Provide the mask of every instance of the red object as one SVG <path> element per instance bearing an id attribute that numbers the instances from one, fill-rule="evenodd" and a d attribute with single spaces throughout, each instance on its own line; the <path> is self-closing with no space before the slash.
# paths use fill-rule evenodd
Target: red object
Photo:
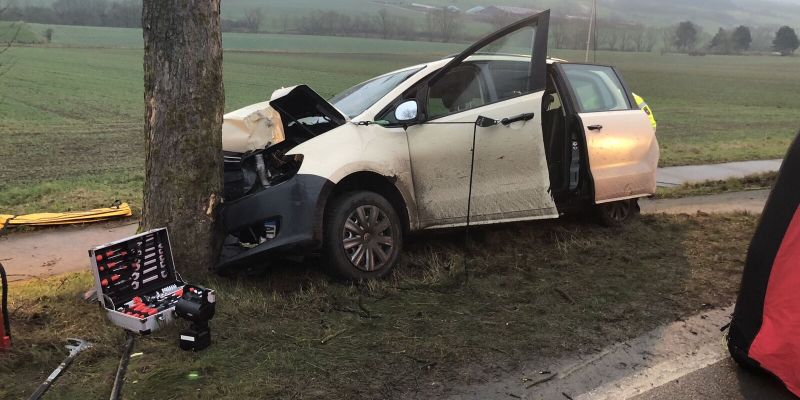
<path id="1" fill-rule="evenodd" d="M 97 255 L 96 258 L 97 261 L 101 261 L 103 258 L 103 256 L 101 255 Z"/>
<path id="2" fill-rule="evenodd" d="M 112 251 L 108 251 L 105 253 L 106 257 L 112 257 L 115 253 L 115 251 L 111 250 Z M 118 255 L 122 256 L 127 255 L 127 251 L 120 251 Z M 99 255 L 98 257 L 100 257 Z"/>
<path id="3" fill-rule="evenodd" d="M 103 279 L 102 281 L 101 279 L 101 284 L 102 286 L 106 286 L 108 285 L 108 281 L 107 279 Z"/>
<path id="4" fill-rule="evenodd" d="M 800 397 L 800 372 L 797 367 L 800 362 L 800 315 L 797 311 L 797 306 L 800 302 L 800 275 L 796 272 L 800 270 L 800 208 L 798 208 L 786 233 L 777 254 L 769 280 L 764 304 L 762 325 L 749 350 L 749 357 L 759 362 L 762 368 L 766 369 L 781 379 L 790 391 Z"/>
<path id="5" fill-rule="evenodd" d="M 5 328 L 5 322 L 3 319 L 2 314 L 0 314 L 0 350 L 3 350 L 11 347 L 11 342 L 10 337 L 6 335 Z"/>

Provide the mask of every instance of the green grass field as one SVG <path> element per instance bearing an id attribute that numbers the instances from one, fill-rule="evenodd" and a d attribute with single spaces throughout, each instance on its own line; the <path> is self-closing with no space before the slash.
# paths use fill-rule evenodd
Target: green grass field
<path id="1" fill-rule="evenodd" d="M 303 35 L 259 34 L 225 32 L 223 36 L 223 46 L 227 49 L 282 52 L 359 53 L 411 54 L 454 54 L 466 48 L 467 44 L 392 40 L 386 40 L 370 38 L 338 37 L 324 37 Z M 35 24 L 27 24 L 33 31 L 42 32 L 51 27 L 54 31 L 52 42 L 54 46 L 87 47 L 143 48 L 142 29 Z"/>
<path id="2" fill-rule="evenodd" d="M 0 211 L 14 213 L 31 211 L 81 209 L 107 205 L 117 198 L 140 205 L 143 163 L 143 97 L 141 31 L 134 29 L 71 27 L 54 26 L 54 46 L 14 47 L 1 56 L 11 65 L 0 86 Z M 658 138 L 662 146 L 662 165 L 673 165 L 781 157 L 800 124 L 796 111 L 800 109 L 800 58 L 711 56 L 705 57 L 600 52 L 597 61 L 618 66 L 634 91 L 645 97 L 655 111 L 659 124 Z M 306 82 L 326 97 L 377 74 L 459 51 L 466 45 L 367 39 L 300 36 L 226 34 L 224 72 L 227 111 L 268 98 L 275 88 Z M 553 51 L 553 55 L 580 62 L 582 52 Z M 29 24 L 32 32 L 43 31 L 48 26 Z"/>
<path id="3" fill-rule="evenodd" d="M 43 41 L 43 36 L 36 32 L 37 27 L 32 26 L 32 24 L 21 22 L 0 21 L 0 44 L 6 44 L 10 42 L 25 44 L 39 43 Z"/>

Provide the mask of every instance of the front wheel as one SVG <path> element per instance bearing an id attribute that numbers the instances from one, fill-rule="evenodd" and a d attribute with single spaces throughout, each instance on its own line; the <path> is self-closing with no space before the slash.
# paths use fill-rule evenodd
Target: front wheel
<path id="1" fill-rule="evenodd" d="M 350 280 L 377 279 L 388 275 L 397 262 L 402 246 L 402 238 L 403 232 L 398 215 L 390 203 L 383 197 L 376 193 L 367 191 L 358 191 L 344 194 L 334 199 L 325 217 L 323 252 L 326 259 L 325 263 L 331 273 L 340 277 Z"/>
<path id="2" fill-rule="evenodd" d="M 638 203 L 638 199 L 630 199 L 596 205 L 596 210 L 597 216 L 601 224 L 608 227 L 616 227 L 621 226 L 631 221 L 639 214 L 640 210 Z"/>

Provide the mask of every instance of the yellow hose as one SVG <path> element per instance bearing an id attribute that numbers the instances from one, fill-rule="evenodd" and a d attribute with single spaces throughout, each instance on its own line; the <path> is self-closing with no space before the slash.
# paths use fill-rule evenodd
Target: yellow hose
<path id="1" fill-rule="evenodd" d="M 22 225 L 35 226 L 61 225 L 87 223 L 105 220 L 116 217 L 128 217 L 132 215 L 131 207 L 126 203 L 121 203 L 119 206 L 82 211 L 57 213 L 40 213 L 21 215 L 14 215 L 0 214 L 0 230 L 8 226 Z"/>

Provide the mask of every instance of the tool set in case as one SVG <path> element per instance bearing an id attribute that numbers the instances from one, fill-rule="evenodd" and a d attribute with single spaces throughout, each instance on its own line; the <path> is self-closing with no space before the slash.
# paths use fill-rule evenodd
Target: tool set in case
<path id="1" fill-rule="evenodd" d="M 89 250 L 98 298 L 112 323 L 129 331 L 148 334 L 170 323 L 177 317 L 185 318 L 193 322 L 193 329 L 199 320 L 205 322 L 187 335 L 181 334 L 181 344 L 184 340 L 184 336 L 189 336 L 198 335 L 197 345 L 180 345 L 184 349 L 199 350 L 210 344 L 210 333 L 207 322 L 213 317 L 215 306 L 215 294 L 214 290 L 186 284 L 176 271 L 166 228 L 160 228 L 107 244 Z"/>

